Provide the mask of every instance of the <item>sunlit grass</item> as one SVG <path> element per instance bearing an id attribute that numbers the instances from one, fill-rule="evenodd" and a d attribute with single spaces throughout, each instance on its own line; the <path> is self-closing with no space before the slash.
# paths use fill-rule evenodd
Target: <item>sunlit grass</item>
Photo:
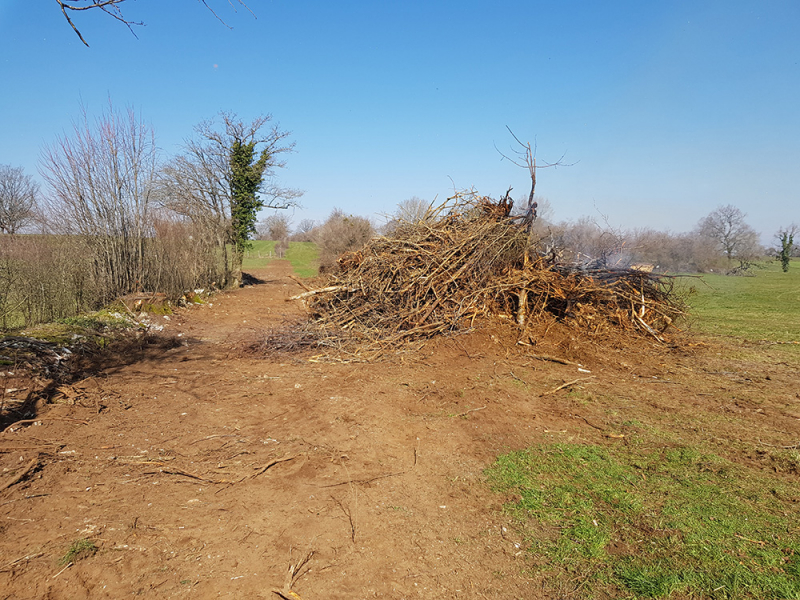
<path id="1" fill-rule="evenodd" d="M 301 277 L 312 277 L 317 275 L 318 271 L 316 263 L 319 256 L 319 251 L 317 245 L 312 242 L 290 242 L 285 257 L 291 264 L 295 272 Z"/>
<path id="2" fill-rule="evenodd" d="M 691 448 L 671 448 L 647 452 L 623 447 L 614 449 L 567 444 L 538 446 L 501 456 L 486 473 L 495 491 L 514 494 L 518 499 L 507 504 L 506 509 L 517 518 L 525 534 L 530 570 L 554 584 L 571 586 L 575 598 L 612 597 L 666 598 L 670 596 L 700 598 L 800 598 L 800 540 L 796 526 L 800 514 L 793 491 L 746 468 Z"/>
<path id="3" fill-rule="evenodd" d="M 318 247 L 312 242 L 290 242 L 283 258 L 289 261 L 297 275 L 304 278 L 316 276 L 318 272 L 316 261 L 318 257 Z M 276 241 L 257 240 L 252 242 L 252 247 L 245 252 L 242 265 L 244 269 L 263 268 L 276 258 L 275 251 Z"/>
<path id="4" fill-rule="evenodd" d="M 788 272 L 783 273 L 777 260 L 763 263 L 753 271 L 755 276 L 748 277 L 707 274 L 699 278 L 685 278 L 682 284 L 694 286 L 696 292 L 688 299 L 694 317 L 692 325 L 695 330 L 716 335 L 731 336 L 755 341 L 762 340 L 787 342 L 800 340 L 800 261 L 794 260 Z"/>
<path id="5" fill-rule="evenodd" d="M 251 242 L 252 246 L 245 252 L 242 267 L 246 269 L 249 268 L 264 268 L 274 257 L 274 250 L 276 245 L 276 241 L 256 240 Z"/>

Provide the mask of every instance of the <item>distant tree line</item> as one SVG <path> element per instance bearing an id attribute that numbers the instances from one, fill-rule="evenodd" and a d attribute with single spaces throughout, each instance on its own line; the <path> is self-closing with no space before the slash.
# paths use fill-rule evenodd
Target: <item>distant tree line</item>
<path id="1" fill-rule="evenodd" d="M 755 262 L 771 256 L 778 258 L 787 271 L 791 257 L 800 254 L 800 248 L 793 242 L 799 228 L 795 225 L 781 229 L 776 235 L 777 247 L 765 248 L 761 245 L 758 234 L 746 221 L 746 214 L 732 204 L 719 206 L 699 221 L 692 231 L 679 233 L 647 228 L 629 230 L 615 229 L 602 220 L 582 217 L 572 221 L 556 221 L 552 219 L 553 212 L 547 198 L 538 198 L 537 218 L 531 230 L 531 239 L 544 259 L 599 267 L 620 268 L 635 266 L 660 272 L 748 274 Z M 337 208 L 322 224 L 303 219 L 295 229 L 288 214 L 277 213 L 266 218 L 257 225 L 259 238 L 281 242 L 285 245 L 290 241 L 315 241 L 320 247 L 323 270 L 335 269 L 338 256 L 344 251 L 357 249 L 375 234 L 389 235 L 400 223 L 422 221 L 431 214 L 432 202 L 413 197 L 399 203 L 395 211 L 382 226 L 376 228 L 365 218 L 348 215 Z M 528 197 L 517 203 L 523 208 L 511 214 L 519 214 L 527 208 Z"/>

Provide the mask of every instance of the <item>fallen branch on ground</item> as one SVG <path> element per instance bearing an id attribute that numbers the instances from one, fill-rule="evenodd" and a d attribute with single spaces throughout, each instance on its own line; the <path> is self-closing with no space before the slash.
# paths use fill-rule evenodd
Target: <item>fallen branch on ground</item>
<path id="1" fill-rule="evenodd" d="M 38 417 L 40 418 L 22 420 L 14 423 L 5 428 L 2 433 L 6 433 L 20 426 L 33 424 L 45 420 L 61 420 L 86 425 L 90 424 L 86 421 L 69 417 L 51 416 Z"/>
<path id="2" fill-rule="evenodd" d="M 460 413 L 456 415 L 453 416 L 455 417 L 461 417 L 465 416 L 470 413 L 482 410 L 486 408 L 486 406 L 470 409 L 462 413 Z"/>
<path id="3" fill-rule="evenodd" d="M 8 481 L 0 485 L 0 493 L 19 482 L 24 479 L 27 475 L 38 467 L 40 463 L 38 455 L 37 457 L 31 460 L 22 471 Z"/>
<path id="4" fill-rule="evenodd" d="M 583 377 L 565 383 L 547 392 L 542 393 L 540 396 L 541 397 L 553 394 L 563 389 L 571 386 L 579 382 L 594 378 L 596 376 L 591 376 L 587 377 Z"/>
<path id="5" fill-rule="evenodd" d="M 15 565 L 21 562 L 31 560 L 42 556 L 44 555 L 43 551 L 38 553 L 24 556 L 5 564 L 0 569 L 0 573 Z"/>

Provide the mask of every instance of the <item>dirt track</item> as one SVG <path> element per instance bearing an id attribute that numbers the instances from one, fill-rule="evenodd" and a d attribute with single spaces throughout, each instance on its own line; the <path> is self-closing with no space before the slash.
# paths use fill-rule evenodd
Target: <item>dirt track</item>
<path id="1" fill-rule="evenodd" d="M 164 336 L 174 341 L 107 365 L 97 376 L 76 384 L 76 403 L 49 405 L 37 424 L 0 435 L 1 485 L 31 463 L 37 472 L 0 492 L 0 598 L 119 598 L 124 597 L 279 598 L 270 590 L 284 586 L 289 566 L 314 551 L 292 588 L 305 600 L 341 598 L 544 598 L 542 583 L 525 578 L 523 543 L 501 509 L 503 501 L 484 486 L 482 472 L 500 452 L 543 441 L 583 441 L 605 444 L 623 443 L 636 432 L 633 420 L 657 423 L 689 441 L 705 437 L 704 428 L 713 427 L 721 448 L 727 446 L 735 459 L 757 463 L 767 459 L 730 445 L 743 439 L 779 443 L 800 434 L 800 411 L 793 387 L 796 367 L 777 363 L 771 373 L 754 373 L 748 364 L 725 362 L 712 351 L 693 357 L 688 351 L 602 352 L 584 361 L 594 379 L 584 381 L 592 394 L 542 393 L 584 376 L 575 366 L 530 360 L 524 348 L 507 348 L 489 331 L 431 343 L 423 355 L 374 364 L 318 364 L 282 357 L 283 362 L 246 355 L 242 346 L 300 309 L 283 299 L 299 290 L 286 263 L 277 262 L 259 275 L 268 283 L 213 297 L 211 304 L 182 311 L 165 322 Z M 66 568 L 58 563 L 72 541 L 89 537 L 100 550 Z"/>

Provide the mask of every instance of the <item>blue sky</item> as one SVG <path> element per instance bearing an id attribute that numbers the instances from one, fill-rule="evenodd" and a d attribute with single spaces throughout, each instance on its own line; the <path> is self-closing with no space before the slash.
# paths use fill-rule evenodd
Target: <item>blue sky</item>
<path id="1" fill-rule="evenodd" d="M 0 0 L 0 162 L 36 172 L 41 147 L 70 129 L 84 104 L 91 115 L 100 113 L 108 102 L 135 108 L 154 129 L 164 157 L 174 154 L 198 122 L 226 109 L 248 119 L 267 112 L 292 134 L 296 147 L 280 182 L 306 191 L 293 220 L 324 218 L 335 205 L 351 213 L 377 217 L 411 196 L 442 199 L 465 187 L 496 197 L 512 185 L 517 196 L 528 193 L 527 174 L 501 158 L 494 146 L 508 152 L 512 142 L 507 125 L 523 140 L 537 141 L 539 160 L 563 160 L 573 165 L 540 171 L 537 192 L 549 200 L 559 221 L 588 215 L 622 228 L 647 227 L 686 232 L 720 203 L 739 206 L 766 243 L 780 226 L 800 221 L 800 4 L 793 1 L 500 1 L 327 2 L 298 0 L 248 0 L 256 18 L 240 6 L 236 12 L 226 0 L 207 0 L 231 28 L 224 26 L 197 0 L 127 0 L 123 6 L 126 17 L 147 23 L 132 34 L 122 25 L 93 10 L 75 18 L 91 47 L 85 48 L 62 17 L 55 0 Z"/>

